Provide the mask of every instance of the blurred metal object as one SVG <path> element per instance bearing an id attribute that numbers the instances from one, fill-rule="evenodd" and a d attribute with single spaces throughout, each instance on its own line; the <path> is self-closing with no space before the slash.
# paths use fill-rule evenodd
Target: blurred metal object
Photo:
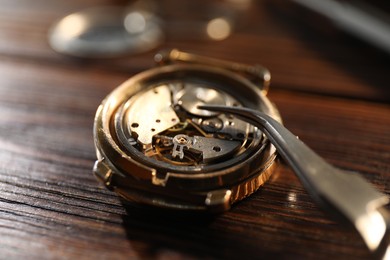
<path id="1" fill-rule="evenodd" d="M 275 147 L 284 160 L 289 164 L 300 179 L 307 190 L 320 205 L 331 213 L 335 210 L 350 222 L 360 234 L 369 249 L 378 257 L 382 257 L 389 253 L 390 231 L 390 218 L 387 212 L 383 206 L 389 203 L 389 197 L 385 194 L 381 193 L 376 190 L 363 178 L 356 173 L 346 172 L 336 168 L 327 163 L 319 156 L 276 120 L 262 112 L 246 108 L 231 107 L 223 106 L 213 106 L 205 105 L 198 108 L 212 111 L 233 114 L 261 129 Z"/>
<path id="2" fill-rule="evenodd" d="M 134 5 L 127 7 L 108 6 L 102 7 L 94 7 L 68 15 L 55 23 L 49 31 L 49 42 L 52 48 L 58 52 L 73 56 L 91 58 L 101 58 L 114 57 L 126 54 L 134 54 L 148 51 L 156 47 L 162 43 L 164 36 L 159 19 L 153 14 L 153 10 L 148 9 L 145 5 Z"/>
<path id="3" fill-rule="evenodd" d="M 193 1 L 185 0 L 166 1 L 162 2 L 150 0 L 138 0 L 127 6 L 106 6 L 94 7 L 71 14 L 61 19 L 54 24 L 49 31 L 48 38 L 50 46 L 56 51 L 60 53 L 78 57 L 91 58 L 107 58 L 150 51 L 163 43 L 165 38 L 175 37 L 205 41 L 220 41 L 229 37 L 232 33 L 239 20 L 243 20 L 243 13 L 251 6 L 251 0 L 235 0 L 213 1 L 203 5 Z"/>
<path id="4" fill-rule="evenodd" d="M 357 37 L 385 51 L 390 54 L 390 18 L 389 13 L 386 13 L 374 6 L 374 3 L 358 1 L 346 1 L 324 0 L 292 0 L 292 1 L 324 16 L 331 20 L 335 25 Z"/>

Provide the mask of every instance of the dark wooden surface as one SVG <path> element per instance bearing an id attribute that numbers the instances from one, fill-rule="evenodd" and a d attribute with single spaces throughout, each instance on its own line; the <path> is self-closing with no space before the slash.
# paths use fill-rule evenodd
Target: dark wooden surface
<path id="1" fill-rule="evenodd" d="M 229 259 L 274 258 L 369 259 L 370 255 L 358 235 L 349 227 L 335 222 L 315 205 L 291 170 L 285 165 L 280 166 L 280 173 L 252 196 L 233 207 L 229 212 L 212 218 L 171 214 L 143 209 L 130 205 L 124 206 L 116 195 L 101 187 L 92 175 L 91 169 L 95 159 L 92 135 L 92 128 L 94 113 L 101 100 L 118 85 L 132 75 L 153 66 L 152 58 L 155 51 L 140 55 L 97 61 L 74 59 L 53 52 L 48 46 L 46 32 L 53 21 L 70 12 L 94 5 L 111 3 L 105 0 L 56 0 L 0 0 L 0 259 L 31 259 L 181 259 L 212 258 Z M 279 108 L 287 127 L 327 160 L 340 168 L 360 172 L 382 192 L 390 193 L 390 57 L 344 34 L 326 22 L 321 24 L 315 19 L 265 1 L 257 1 L 232 36 L 224 41 L 214 42 L 186 38 L 171 31 L 162 48 L 176 48 L 200 54 L 252 64 L 260 63 L 269 68 L 273 77 L 269 96 Z"/>

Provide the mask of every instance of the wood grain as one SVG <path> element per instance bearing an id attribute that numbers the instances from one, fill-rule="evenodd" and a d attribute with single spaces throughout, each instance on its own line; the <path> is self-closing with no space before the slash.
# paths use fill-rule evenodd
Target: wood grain
<path id="1" fill-rule="evenodd" d="M 260 190 L 225 213 L 217 216 L 192 216 L 141 208 L 123 202 L 113 193 L 101 187 L 90 172 L 95 159 L 92 135 L 92 123 L 97 106 L 108 93 L 129 77 L 152 66 L 153 51 L 145 54 L 109 60 L 83 60 L 66 57 L 51 51 L 46 40 L 47 29 L 54 20 L 74 10 L 112 1 L 26 1 L 0 0 L 0 259 L 73 259 L 191 259 L 206 258 L 231 259 L 274 258 L 311 259 L 370 259 L 370 255 L 358 235 L 348 226 L 335 222 L 315 205 L 291 170 L 282 163 L 277 175 Z M 311 28 L 306 28 L 269 5 L 267 1 L 260 1 L 251 8 L 247 21 L 227 40 L 219 42 L 188 39 L 171 32 L 161 48 L 177 48 L 219 58 L 249 63 L 260 63 L 270 68 L 273 76 L 270 97 L 279 108 L 287 127 L 327 160 L 340 168 L 359 172 L 383 192 L 390 194 L 390 97 L 388 88 L 390 59 L 370 48 L 338 33 L 332 38 Z"/>

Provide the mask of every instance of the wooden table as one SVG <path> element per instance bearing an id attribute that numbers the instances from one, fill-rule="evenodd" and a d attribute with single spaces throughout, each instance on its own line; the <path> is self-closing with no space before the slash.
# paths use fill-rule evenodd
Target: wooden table
<path id="1" fill-rule="evenodd" d="M 252 196 L 239 203 L 228 212 L 213 218 L 167 214 L 130 205 L 124 206 L 117 195 L 103 188 L 95 179 L 91 171 L 95 156 L 92 134 L 93 119 L 97 106 L 106 95 L 122 82 L 136 73 L 154 66 L 152 58 L 156 50 L 143 54 L 108 60 L 85 60 L 66 57 L 51 50 L 47 42 L 47 31 L 52 22 L 70 12 L 98 4 L 122 3 L 126 1 L 90 0 L 35 0 L 0 0 L 0 259 L 72 259 L 173 259 L 214 258 L 229 259 L 274 258 L 369 259 L 370 256 L 361 239 L 352 228 L 334 221 L 317 207 L 290 168 L 282 164 L 279 174 Z M 171 31 L 161 48 L 176 48 L 204 55 L 251 64 L 260 63 L 269 68 L 272 74 L 272 84 L 269 96 L 279 108 L 286 126 L 329 162 L 343 169 L 359 172 L 383 193 L 390 193 L 390 57 L 342 33 L 328 23 L 319 23 L 310 17 L 264 1 L 257 1 L 242 18 L 241 24 L 228 39 L 216 42 L 193 38 L 190 39 Z M 207 6 L 205 1 L 196 12 Z"/>

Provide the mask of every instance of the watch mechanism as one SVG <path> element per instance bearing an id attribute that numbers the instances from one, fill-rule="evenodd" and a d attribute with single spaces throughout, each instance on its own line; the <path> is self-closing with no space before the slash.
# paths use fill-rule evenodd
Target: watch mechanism
<path id="1" fill-rule="evenodd" d="M 194 83 L 187 83 L 173 82 L 171 83 L 158 85 L 131 98 L 126 104 L 125 123 L 125 134 L 129 144 L 148 157 L 157 161 L 161 161 L 178 166 L 200 166 L 228 160 L 247 149 L 253 141 L 255 129 L 250 125 L 232 116 L 198 109 L 198 105 L 207 104 L 233 106 L 242 106 L 239 102 L 226 93 Z M 256 135 L 261 139 L 261 135 L 257 129 Z"/>

